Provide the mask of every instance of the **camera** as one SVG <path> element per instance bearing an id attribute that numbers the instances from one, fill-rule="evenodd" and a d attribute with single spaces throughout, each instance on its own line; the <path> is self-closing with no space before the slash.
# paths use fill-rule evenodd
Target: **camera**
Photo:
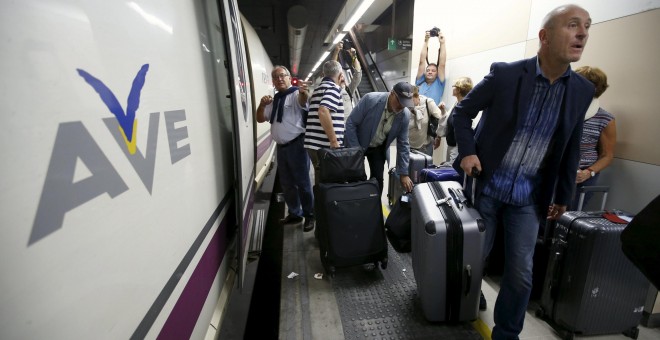
<path id="1" fill-rule="evenodd" d="M 346 50 L 350 50 L 350 49 L 352 46 L 351 40 L 349 39 L 343 39 L 342 41 L 343 45 L 343 49 Z"/>
<path id="2" fill-rule="evenodd" d="M 429 30 L 429 33 L 430 37 L 438 37 L 440 32 L 440 29 L 436 27 L 433 27 L 433 28 Z"/>

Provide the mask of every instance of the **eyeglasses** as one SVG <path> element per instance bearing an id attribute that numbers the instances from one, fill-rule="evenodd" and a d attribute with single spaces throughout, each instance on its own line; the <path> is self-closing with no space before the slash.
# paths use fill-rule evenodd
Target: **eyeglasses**
<path id="1" fill-rule="evenodd" d="M 272 78 L 275 79 L 283 79 L 289 76 L 288 74 L 279 74 L 277 75 L 273 75 Z"/>

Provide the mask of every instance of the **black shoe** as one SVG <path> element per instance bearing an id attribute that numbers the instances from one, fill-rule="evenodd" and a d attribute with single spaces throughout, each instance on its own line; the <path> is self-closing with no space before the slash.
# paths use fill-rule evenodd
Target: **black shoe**
<path id="1" fill-rule="evenodd" d="M 484 292 L 480 292 L 479 309 L 481 311 L 485 311 L 487 308 L 487 302 L 483 293 Z"/>
<path id="2" fill-rule="evenodd" d="M 280 224 L 282 225 L 295 224 L 300 223 L 303 221 L 303 217 L 290 214 L 285 218 L 281 219 L 280 220 Z"/>
<path id="3" fill-rule="evenodd" d="M 309 217 L 305 219 L 305 221 L 303 229 L 304 232 L 308 232 L 313 230 L 315 226 L 315 220 L 313 217 Z"/>

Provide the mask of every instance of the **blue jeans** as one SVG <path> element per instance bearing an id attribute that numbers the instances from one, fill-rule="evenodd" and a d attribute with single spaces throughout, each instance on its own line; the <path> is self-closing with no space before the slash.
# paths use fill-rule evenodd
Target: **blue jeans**
<path id="1" fill-rule="evenodd" d="M 304 147 L 304 138 L 299 138 L 291 143 L 286 145 L 277 145 L 278 174 L 280 179 L 280 183 L 284 192 L 284 199 L 288 207 L 288 214 L 297 216 L 313 217 L 313 193 L 309 174 L 310 166 L 310 161 L 307 153 Z"/>
<path id="2" fill-rule="evenodd" d="M 517 339 L 523 327 L 525 315 L 532 287 L 532 275 L 533 257 L 540 221 L 540 217 L 535 205 L 521 206 L 510 205 L 483 194 L 477 201 L 477 209 L 480 213 L 486 225 L 486 238 L 483 251 L 484 260 L 491 250 L 494 244 L 496 229 L 500 220 L 504 234 L 504 270 L 500 284 L 500 288 L 494 310 L 494 316 L 495 326 L 492 331 L 492 340 L 509 339 Z"/>

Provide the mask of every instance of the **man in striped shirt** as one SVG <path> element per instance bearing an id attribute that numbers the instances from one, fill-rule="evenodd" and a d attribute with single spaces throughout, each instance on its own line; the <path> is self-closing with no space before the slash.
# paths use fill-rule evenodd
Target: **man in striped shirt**
<path id="1" fill-rule="evenodd" d="M 321 148 L 338 148 L 343 144 L 344 132 L 344 110 L 340 84 L 344 76 L 342 70 L 341 64 L 333 60 L 324 63 L 323 68 L 324 77 L 311 96 L 306 128 L 304 145 L 308 153 L 314 167 L 315 173 L 315 183 L 319 184 L 320 169 L 319 158 L 316 152 Z"/>

